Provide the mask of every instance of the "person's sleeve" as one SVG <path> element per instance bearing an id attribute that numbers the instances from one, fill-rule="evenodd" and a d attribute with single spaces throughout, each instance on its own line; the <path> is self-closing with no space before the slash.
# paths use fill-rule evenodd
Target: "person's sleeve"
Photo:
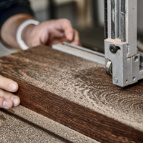
<path id="1" fill-rule="evenodd" d="M 29 0 L 0 0 L 0 30 L 2 26 L 6 20 L 12 16 L 16 15 L 17 14 L 28 14 L 33 16 L 33 12 L 31 8 Z"/>

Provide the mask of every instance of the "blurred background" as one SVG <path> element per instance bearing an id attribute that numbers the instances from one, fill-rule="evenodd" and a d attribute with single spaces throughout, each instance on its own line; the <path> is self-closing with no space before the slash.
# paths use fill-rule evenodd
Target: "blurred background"
<path id="1" fill-rule="evenodd" d="M 61 18 L 66 18 L 70 20 L 72 24 L 79 32 L 82 45 L 83 46 L 103 53 L 104 51 L 104 0 L 29 0 L 31 1 L 31 5 L 35 13 L 36 18 L 40 21 L 45 21 L 45 20 Z M 141 0 L 137 0 L 138 2 L 138 33 L 139 37 L 143 39 L 143 7 L 142 9 L 143 1 Z M 13 52 L 15 52 L 8 49 L 3 48 L 3 52 L 0 53 L 0 57 L 6 50 L 6 53 Z M 4 47 L 2 46 L 0 46 L 0 47 Z"/>

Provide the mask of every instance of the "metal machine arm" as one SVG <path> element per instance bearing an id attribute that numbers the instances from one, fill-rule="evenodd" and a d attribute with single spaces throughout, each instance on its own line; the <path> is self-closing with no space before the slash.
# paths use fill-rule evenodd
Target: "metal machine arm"
<path id="1" fill-rule="evenodd" d="M 106 19 L 105 23 L 106 23 L 105 29 L 106 29 L 105 50 L 105 57 L 106 63 L 105 61 L 106 69 L 107 73 L 112 75 L 113 83 L 117 85 L 122 87 L 135 83 L 139 80 L 143 78 L 142 53 L 138 51 L 137 46 L 137 0 L 105 0 Z"/>

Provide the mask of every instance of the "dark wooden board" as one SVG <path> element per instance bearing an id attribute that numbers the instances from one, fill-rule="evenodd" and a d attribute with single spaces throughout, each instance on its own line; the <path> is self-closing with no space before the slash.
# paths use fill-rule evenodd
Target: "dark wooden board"
<path id="1" fill-rule="evenodd" d="M 142 89 L 143 83 L 141 82 L 135 85 L 125 88 L 120 88 L 112 85 L 111 81 L 111 77 L 106 75 L 104 67 L 95 63 L 91 62 L 63 53 L 56 51 L 44 46 L 39 46 L 41 47 L 34 48 L 27 51 L 17 53 L 0 59 L 1 74 L 7 77 L 9 77 L 15 80 L 20 84 L 20 88 L 17 94 L 21 99 L 21 104 L 26 107 L 58 122 L 92 138 L 101 142 L 143 142 L 143 98 L 143 91 Z"/>

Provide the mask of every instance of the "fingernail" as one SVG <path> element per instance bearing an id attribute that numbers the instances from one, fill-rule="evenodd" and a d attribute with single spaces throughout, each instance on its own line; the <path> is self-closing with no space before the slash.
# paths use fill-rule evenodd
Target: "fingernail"
<path id="1" fill-rule="evenodd" d="M 15 84 L 10 84 L 9 86 L 10 90 L 16 91 L 15 90 L 17 89 L 17 85 Z"/>
<path id="2" fill-rule="evenodd" d="M 73 33 L 69 33 L 68 35 L 68 39 L 71 40 L 73 39 Z"/>
<path id="3" fill-rule="evenodd" d="M 12 103 L 6 100 L 3 102 L 3 104 L 4 108 L 8 109 L 9 108 L 13 105 L 10 104 Z"/>
<path id="4" fill-rule="evenodd" d="M 14 103 L 14 106 L 18 106 L 20 102 L 18 97 L 14 96 L 12 96 L 11 99 Z"/>

